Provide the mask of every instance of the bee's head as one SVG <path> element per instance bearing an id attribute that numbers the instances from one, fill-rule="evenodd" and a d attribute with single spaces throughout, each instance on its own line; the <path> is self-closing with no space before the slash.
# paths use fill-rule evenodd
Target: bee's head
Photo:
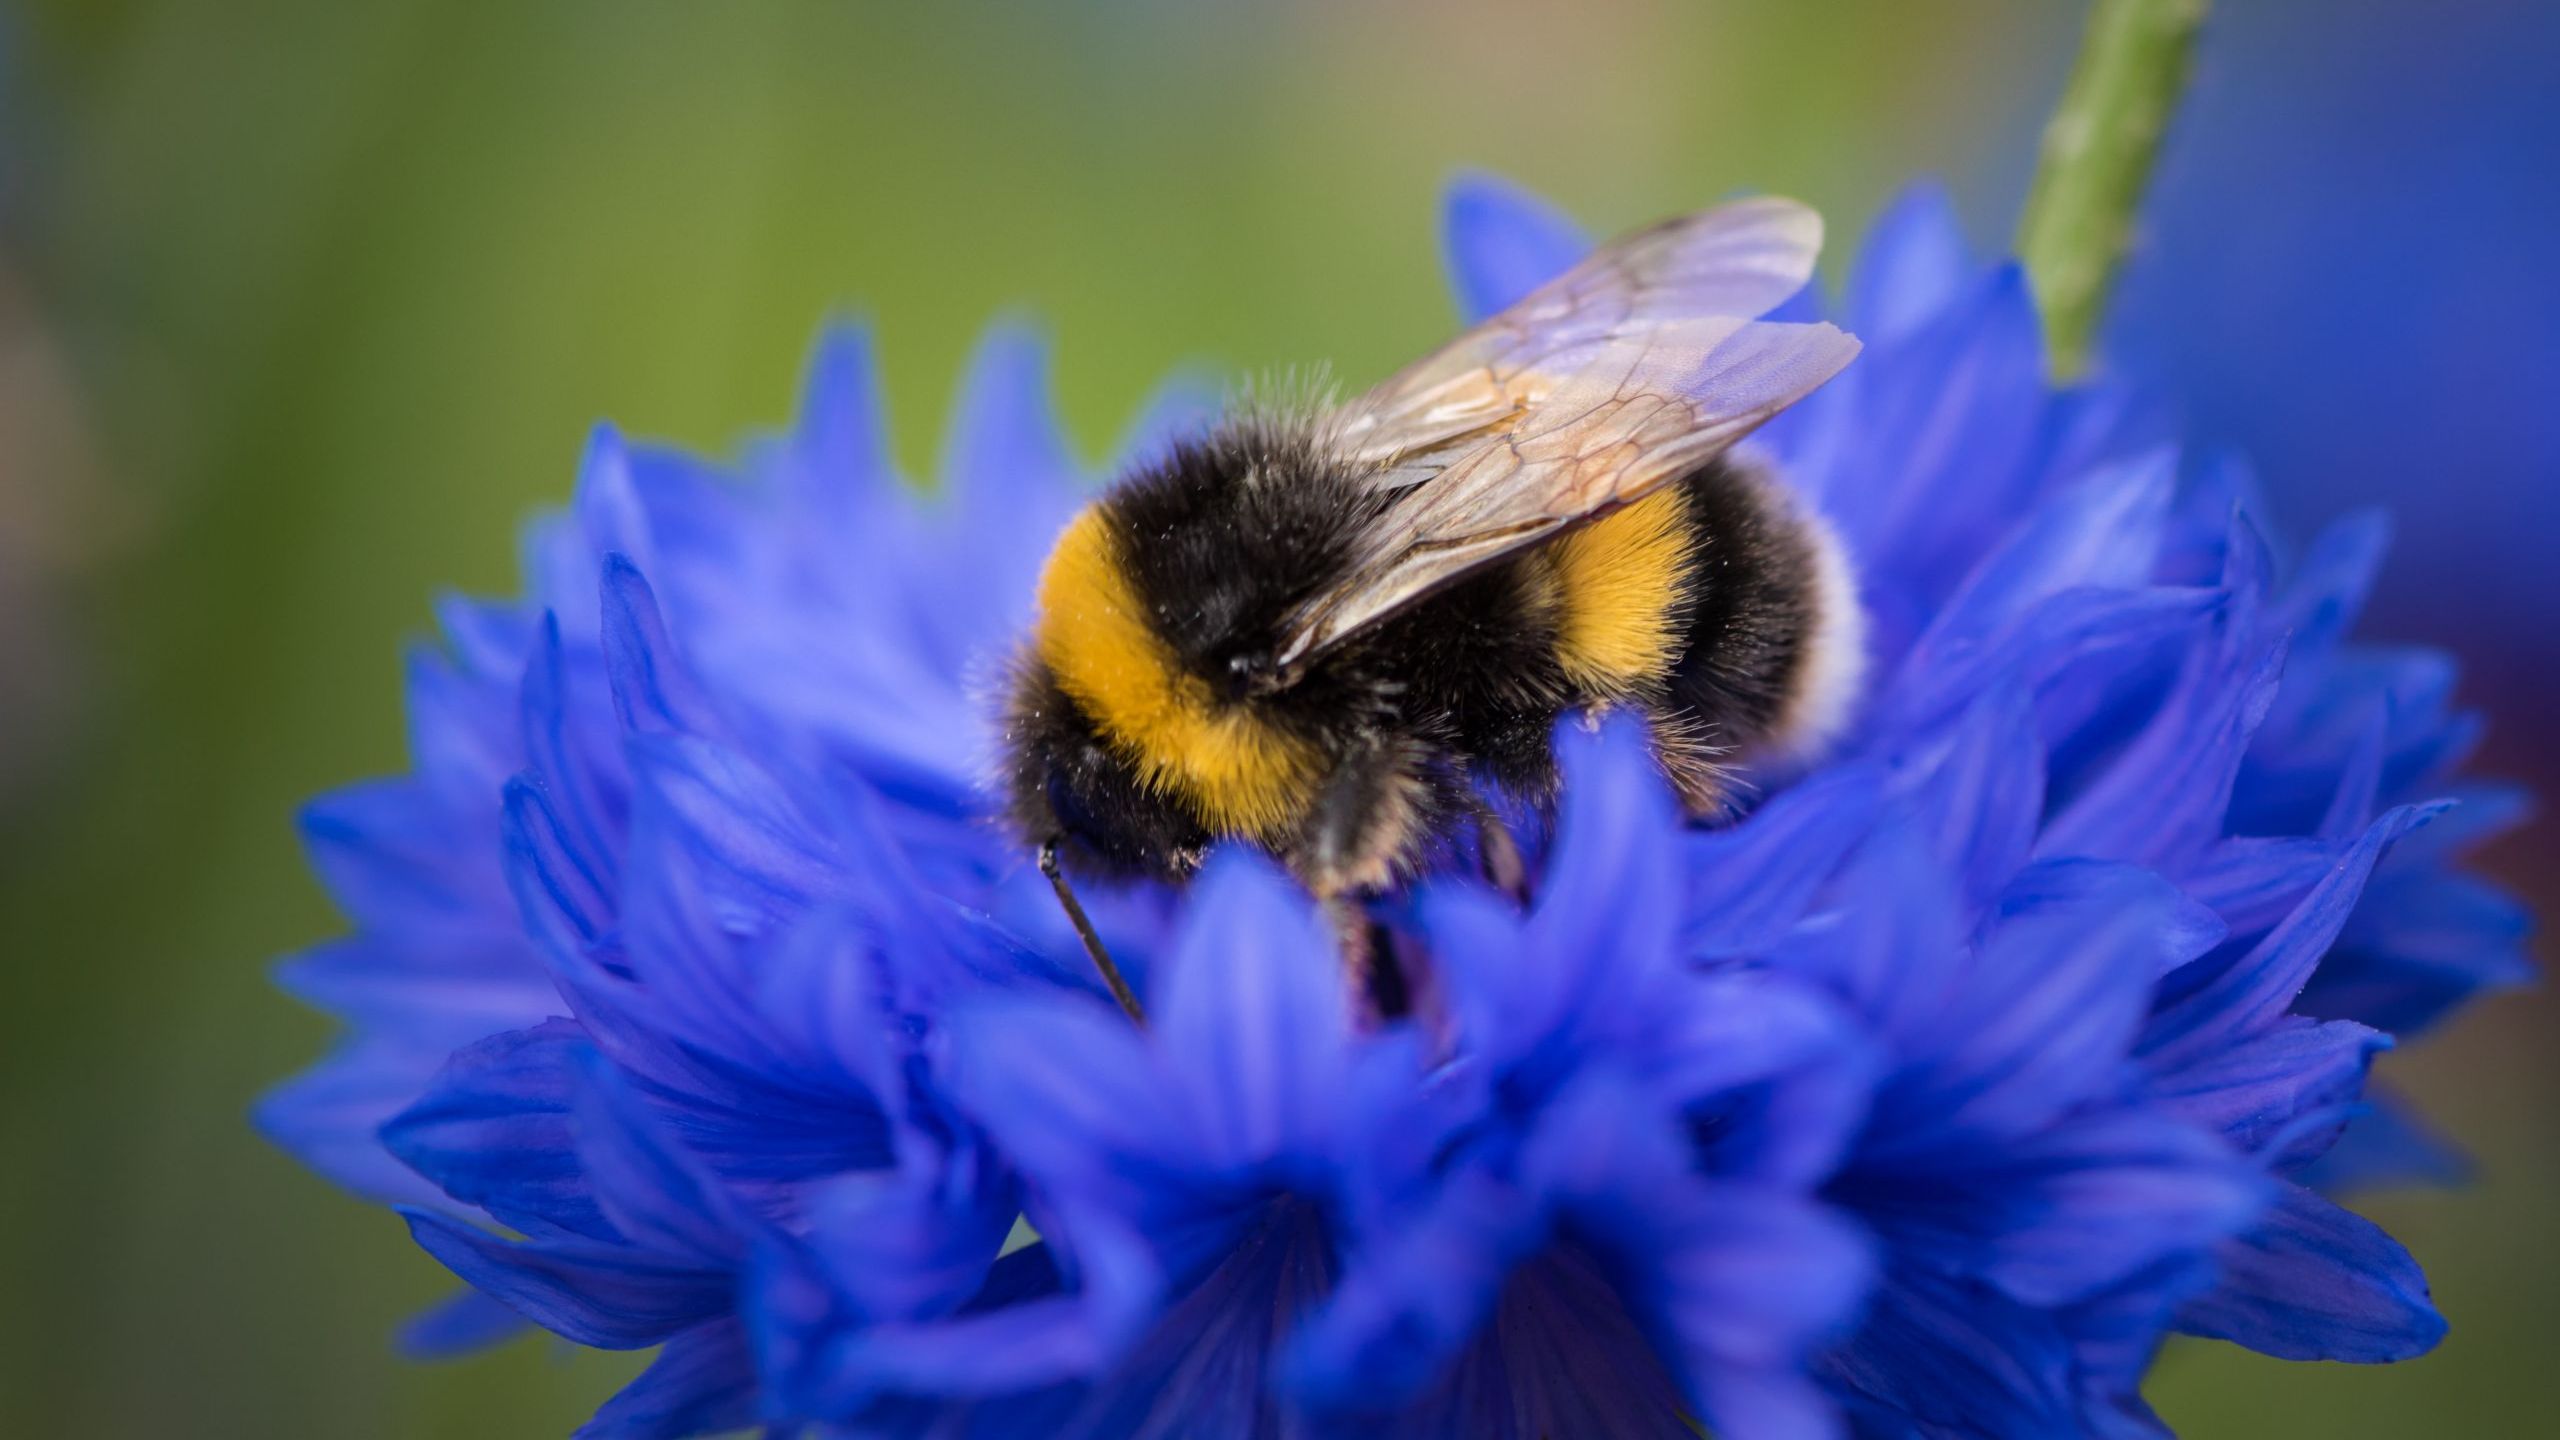
<path id="1" fill-rule="evenodd" d="M 1090 716 L 1063 691 L 1048 664 L 1030 658 L 1017 673 L 1006 725 L 1008 805 L 1015 827 L 1032 846 L 1055 840 L 1071 868 L 1107 876 L 1169 880 L 1181 879 L 1195 870 L 1210 842 L 1210 834 L 1177 798 L 1145 783 L 1138 770 L 1106 741 Z"/>
<path id="2" fill-rule="evenodd" d="M 1086 508 L 1063 532 L 1042 574 L 1035 623 L 1016 684 L 1008 730 L 1013 811 L 1034 843 L 1056 837 L 1088 869 L 1163 876 L 1187 874 L 1214 837 L 1242 837 L 1270 843 L 1287 834 L 1309 811 L 1324 762 L 1315 742 L 1280 723 L 1244 694 L 1252 660 L 1240 671 L 1223 657 L 1244 651 L 1215 635 L 1187 650 L 1167 635 L 1167 618 L 1213 607 L 1195 591 L 1165 591 L 1132 564 L 1125 524 L 1107 501 Z"/>

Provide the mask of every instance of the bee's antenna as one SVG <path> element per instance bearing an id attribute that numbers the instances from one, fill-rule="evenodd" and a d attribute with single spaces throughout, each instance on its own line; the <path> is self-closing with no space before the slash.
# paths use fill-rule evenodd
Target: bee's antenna
<path id="1" fill-rule="evenodd" d="M 1054 837 L 1043 842 L 1038 853 L 1039 868 L 1050 882 L 1063 909 L 1115 999 L 1136 1024 L 1144 1027 L 1146 1020 L 1143 1008 L 1105 947 L 1064 875 L 1058 859 L 1058 840 Z"/>

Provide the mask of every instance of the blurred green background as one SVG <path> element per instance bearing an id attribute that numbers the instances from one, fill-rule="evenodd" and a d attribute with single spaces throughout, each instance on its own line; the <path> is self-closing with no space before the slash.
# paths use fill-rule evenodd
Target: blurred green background
<path id="1" fill-rule="evenodd" d="M 1607 229 L 1754 186 L 1802 195 L 1852 236 L 1908 176 L 1945 176 L 1982 243 L 2003 235 L 2081 17 L 2047 0 L 1970 3 L 1198 3 L 822 5 L 298 3 L 69 0 L 0 9 L 0 946 L 0 1434 L 378 1436 L 565 1434 L 627 1367 L 529 1342 L 446 1368 L 395 1361 L 388 1332 L 448 1284 L 388 1215 L 340 1196 L 250 1135 L 242 1112 L 259 1089 L 316 1055 L 329 1029 L 267 988 L 265 963 L 337 925 L 295 851 L 290 811 L 311 791 L 403 765 L 397 655 L 439 586 L 512 591 L 514 527 L 530 507 L 563 499 L 592 420 L 716 449 L 787 416 L 806 344 L 833 310 L 875 317 L 906 462 L 931 456 L 950 382 L 983 324 L 1010 309 L 1038 316 L 1055 338 L 1060 404 L 1095 453 L 1164 371 L 1189 362 L 1228 372 L 1326 360 L 1348 378 L 1378 375 L 1447 328 L 1432 220 L 1438 186 L 1461 165 L 1506 171 Z M 2373 1207 L 2428 1263 L 2455 1331 L 2440 1354 L 2390 1371 L 2287 1366 L 2199 1346 L 2169 1356 L 2155 1398 L 2191 1436 L 2560 1435 L 2560 1391 L 2541 1370 L 2560 1335 L 2552 1006 L 2507 1000 L 2387 1067 L 2482 1158 L 2483 1180 L 2461 1194 L 2387 1197 Z M 2509 705 L 2491 767 L 2558 783 L 2542 700 L 2553 654 L 2458 629 L 2480 691 Z M 2493 858 L 2510 882 L 2548 894 L 2548 846 L 2529 833 Z M 2300 526 L 2333 514 L 2317 482 L 2277 478 Z M 2482 44 L 2533 5 L 2482 5 Z M 2332 11 L 2260 0 L 2312 34 Z M 2316 66 L 2320 48 L 2273 44 L 2283 65 Z M 2245 127 L 2180 144 L 2247 146 Z M 2480 183 L 2554 186 L 2551 171 Z"/>

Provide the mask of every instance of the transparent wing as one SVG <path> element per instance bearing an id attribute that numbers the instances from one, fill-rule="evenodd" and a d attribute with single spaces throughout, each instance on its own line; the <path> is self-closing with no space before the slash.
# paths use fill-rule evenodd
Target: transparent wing
<path id="1" fill-rule="evenodd" d="M 1336 448 L 1374 467 L 1387 501 L 1343 579 L 1291 612 L 1272 675 L 1286 685 L 1315 654 L 1470 572 L 1692 471 L 1837 373 L 1857 352 L 1859 342 L 1827 324 L 1787 324 L 1758 320 L 1808 282 L 1821 238 L 1820 218 L 1793 201 L 1756 198 L 1653 226 L 1605 246 L 1561 277 L 1340 409 L 1331 420 Z"/>

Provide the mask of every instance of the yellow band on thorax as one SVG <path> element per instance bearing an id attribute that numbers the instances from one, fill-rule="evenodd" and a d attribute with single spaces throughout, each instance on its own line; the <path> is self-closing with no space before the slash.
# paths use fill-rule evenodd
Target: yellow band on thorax
<path id="1" fill-rule="evenodd" d="M 1222 703 L 1201 679 L 1184 669 L 1172 649 L 1152 627 L 1099 507 L 1087 506 L 1062 534 L 1041 576 L 1033 648 L 1064 689 L 1136 765 L 1145 784 L 1189 802 L 1212 831 L 1275 841 L 1304 815 L 1319 773 L 1321 761 L 1313 746 L 1252 710 L 1250 702 Z"/>

